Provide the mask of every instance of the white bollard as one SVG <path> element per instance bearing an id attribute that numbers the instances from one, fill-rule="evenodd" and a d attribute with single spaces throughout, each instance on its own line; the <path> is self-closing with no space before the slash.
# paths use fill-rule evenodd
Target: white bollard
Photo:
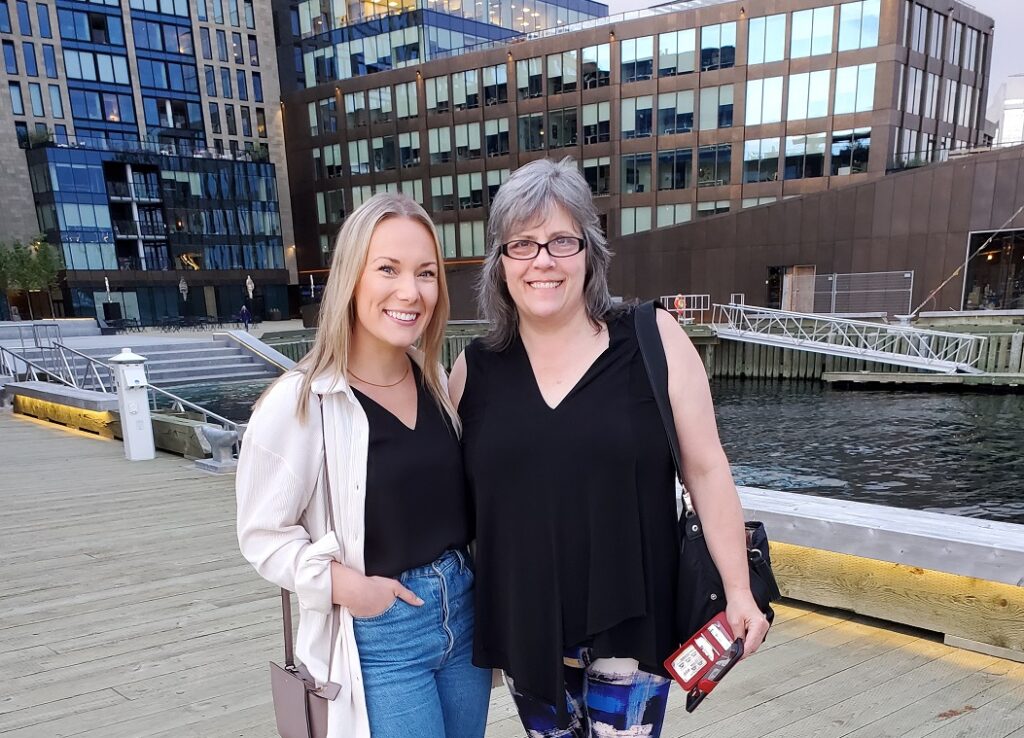
<path id="1" fill-rule="evenodd" d="M 149 402 L 148 383 L 144 367 L 145 357 L 135 354 L 128 348 L 123 348 L 121 353 L 108 359 L 115 368 L 119 411 L 126 458 L 131 461 L 142 460 L 151 460 L 155 458 L 155 447 Z"/>

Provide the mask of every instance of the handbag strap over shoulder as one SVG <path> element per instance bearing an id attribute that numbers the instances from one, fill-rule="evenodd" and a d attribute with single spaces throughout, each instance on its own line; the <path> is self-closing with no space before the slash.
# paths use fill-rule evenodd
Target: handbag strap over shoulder
<path id="1" fill-rule="evenodd" d="M 642 358 L 662 421 L 678 479 L 683 489 L 682 495 L 686 516 L 691 517 L 696 514 L 689 494 L 684 485 L 682 471 L 680 448 L 668 391 L 668 369 L 667 360 L 657 323 L 656 310 L 665 308 L 656 301 L 640 303 L 635 312 L 635 329 Z"/>
<path id="2" fill-rule="evenodd" d="M 282 613 L 284 632 L 285 666 L 292 671 L 295 667 L 293 625 L 292 621 L 291 592 L 285 588 L 281 588 Z M 323 414 L 323 396 L 320 398 L 320 411 L 323 440 L 323 464 L 322 469 L 323 483 L 326 494 L 329 529 L 336 534 L 336 529 L 332 496 L 332 490 L 329 478 L 327 458 L 326 435 Z M 338 612 L 333 607 L 332 634 L 332 644 L 338 627 Z M 332 645 L 328 669 L 329 675 L 333 664 L 334 649 Z"/>

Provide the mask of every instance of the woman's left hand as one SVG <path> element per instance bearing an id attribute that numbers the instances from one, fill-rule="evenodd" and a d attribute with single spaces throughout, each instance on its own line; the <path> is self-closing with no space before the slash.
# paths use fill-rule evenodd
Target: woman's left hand
<path id="1" fill-rule="evenodd" d="M 762 643 L 769 628 L 769 623 L 764 615 L 757 605 L 751 593 L 748 589 L 743 593 L 727 595 L 726 618 L 735 637 L 744 639 L 744 658 L 754 653 Z"/>

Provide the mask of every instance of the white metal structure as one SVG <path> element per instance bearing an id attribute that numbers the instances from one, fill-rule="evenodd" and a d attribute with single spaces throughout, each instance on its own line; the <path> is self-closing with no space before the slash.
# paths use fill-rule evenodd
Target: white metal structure
<path id="1" fill-rule="evenodd" d="M 965 334 L 949 333 L 803 313 L 797 313 L 752 306 L 715 304 L 713 316 L 714 331 L 722 338 L 803 350 L 830 355 L 848 357 L 943 373 L 981 373 L 976 367 L 986 338 Z"/>
<path id="2" fill-rule="evenodd" d="M 675 315 L 681 324 L 691 324 L 695 322 L 703 323 L 705 313 L 711 310 L 710 294 L 678 294 L 659 297 L 660 301 L 667 310 Z"/>

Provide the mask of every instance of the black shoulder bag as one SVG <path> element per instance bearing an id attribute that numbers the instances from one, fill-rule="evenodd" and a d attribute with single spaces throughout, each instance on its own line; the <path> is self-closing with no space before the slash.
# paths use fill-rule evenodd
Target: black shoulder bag
<path id="1" fill-rule="evenodd" d="M 687 640 L 712 618 L 726 608 L 726 602 L 723 583 L 703 535 L 703 527 L 684 484 L 676 429 L 668 393 L 668 370 L 666 357 L 657 324 L 655 302 L 647 302 L 636 307 L 635 326 L 640 350 L 666 432 L 678 479 L 683 488 L 684 510 L 678 522 L 680 543 L 675 613 L 676 636 L 681 644 Z M 770 563 L 768 539 L 762 522 L 745 522 L 751 593 L 770 623 L 775 616 L 770 604 L 781 596 Z"/>

